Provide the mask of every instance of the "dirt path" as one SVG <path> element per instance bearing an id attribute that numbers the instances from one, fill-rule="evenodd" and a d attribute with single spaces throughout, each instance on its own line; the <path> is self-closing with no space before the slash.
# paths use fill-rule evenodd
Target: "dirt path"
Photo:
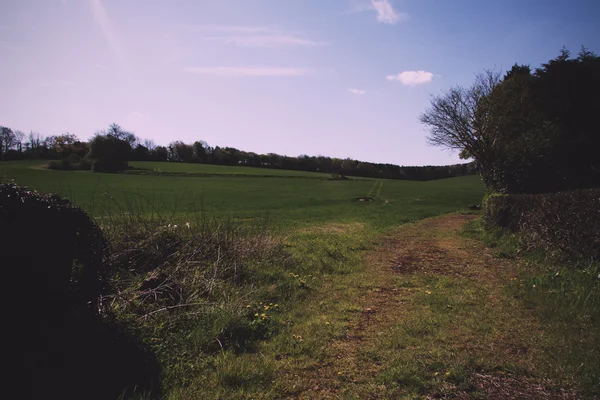
<path id="1" fill-rule="evenodd" d="M 575 399 L 579 397 L 572 391 L 563 389 L 568 383 L 548 380 L 544 368 L 547 364 L 543 350 L 544 334 L 531 314 L 506 289 L 516 278 L 516 267 L 513 262 L 497 259 L 480 242 L 462 237 L 459 232 L 474 216 L 453 214 L 426 220 L 402 227 L 384 239 L 381 245 L 367 256 L 365 272 L 354 282 L 353 310 L 348 310 L 345 334 L 330 343 L 327 360 L 296 377 L 299 388 L 295 397 L 305 399 L 419 398 L 552 399 Z M 338 296 L 341 302 L 349 290 L 332 290 L 332 297 Z"/>

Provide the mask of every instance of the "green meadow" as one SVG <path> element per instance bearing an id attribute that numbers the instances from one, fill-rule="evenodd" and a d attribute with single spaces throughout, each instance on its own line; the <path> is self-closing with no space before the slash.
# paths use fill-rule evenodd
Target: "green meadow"
<path id="1" fill-rule="evenodd" d="M 239 219 L 268 218 L 279 227 L 294 227 L 326 224 L 359 222 L 377 230 L 410 221 L 463 209 L 470 204 L 479 203 L 483 193 L 483 186 L 478 176 L 471 176 L 424 182 L 361 178 L 353 178 L 343 181 L 333 181 L 328 174 L 294 171 L 177 163 L 132 162 L 132 173 L 107 174 L 84 171 L 52 171 L 43 169 L 43 161 L 0 163 L 0 176 L 43 193 L 56 193 L 66 197 L 96 217 L 115 211 L 148 215 L 160 214 L 163 218 L 185 219 L 188 214 L 201 212 Z"/>
<path id="2" fill-rule="evenodd" d="M 139 386 L 134 382 L 112 388 L 110 379 L 102 384 L 124 399 L 192 399 L 369 398 L 410 399 L 443 398 L 533 398 L 561 392 L 571 398 L 596 394 L 598 347 L 593 323 L 572 316 L 598 314 L 574 302 L 556 307 L 551 298 L 534 296 L 549 263 L 519 265 L 512 260 L 518 246 L 514 242 L 509 252 L 497 244 L 495 254 L 481 244 L 482 228 L 467 206 L 480 203 L 485 190 L 478 175 L 423 182 L 360 178 L 333 181 L 329 174 L 180 163 L 131 162 L 133 169 L 117 174 L 46 170 L 42 161 L 0 162 L 0 177 L 45 193 L 56 193 L 66 197 L 95 217 L 112 246 L 107 275 L 111 287 L 104 297 L 110 319 L 137 336 L 156 358 L 161 372 L 151 376 L 156 385 Z M 544 323 L 558 319 L 532 313 L 531 307 L 565 317 L 566 325 Z M 551 285 L 559 285 L 553 270 Z"/>
<path id="3" fill-rule="evenodd" d="M 237 399 L 324 398 L 423 398 L 426 393 L 480 393 L 468 382 L 475 382 L 474 370 L 521 369 L 520 364 L 504 353 L 492 360 L 478 350 L 478 343 L 497 340 L 495 331 L 510 331 L 506 326 L 524 324 L 511 307 L 488 309 L 481 279 L 444 278 L 443 285 L 436 283 L 441 269 L 470 264 L 445 257 L 432 240 L 459 248 L 465 244 L 453 234 L 411 222 L 463 210 L 480 202 L 485 190 L 477 175 L 426 182 L 357 178 L 339 181 L 326 174 L 209 165 L 136 162 L 128 173 L 113 174 L 49 171 L 39 162 L 0 162 L 0 176 L 44 193 L 53 192 L 63 195 L 96 217 L 113 246 L 110 277 L 114 293 L 108 293 L 115 319 L 140 335 L 156 356 L 162 368 L 160 392 L 123 392 L 122 398 L 154 398 L 177 399 L 208 398 Z M 147 293 L 138 288 L 156 273 L 166 276 L 190 295 L 174 306 L 158 287 L 158 302 L 147 300 Z M 390 264 L 426 263 L 434 274 L 427 270 L 399 274 L 388 268 Z M 524 374 L 552 375 L 534 367 L 540 358 L 532 358 Z M 136 216 L 121 229 L 114 216 Z M 457 350 L 450 343 L 473 343 L 473 349 Z M 477 266 L 477 274 L 485 274 L 495 263 Z M 480 247 L 464 258 L 482 258 Z M 177 251 L 162 253 L 154 251 L 176 245 Z M 160 223 L 147 225 L 142 221 L 160 217 Z M 433 304 L 433 294 L 446 297 Z M 355 335 L 363 335 L 363 341 L 352 340 Z M 177 230 L 166 225 L 179 224 Z M 500 265 L 497 272 L 505 278 Z M 448 317 L 449 306 L 455 311 Z"/>

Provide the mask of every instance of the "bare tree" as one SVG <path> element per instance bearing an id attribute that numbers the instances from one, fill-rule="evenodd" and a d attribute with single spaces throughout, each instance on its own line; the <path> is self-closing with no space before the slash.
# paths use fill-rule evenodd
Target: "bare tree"
<path id="1" fill-rule="evenodd" d="M 501 81 L 501 73 L 494 71 L 487 71 L 478 75 L 472 87 L 456 86 L 433 98 L 430 106 L 420 117 L 420 122 L 428 127 L 429 133 L 428 142 L 433 145 L 443 147 L 460 152 L 462 158 L 473 158 L 480 169 L 485 166 L 493 155 L 493 146 L 497 136 L 497 130 L 489 117 L 493 111 L 494 104 L 490 99 L 493 90 Z"/>
<path id="2" fill-rule="evenodd" d="M 23 131 L 19 130 L 15 130 L 14 133 L 14 145 L 19 153 L 22 153 L 22 150 L 23 142 L 25 138 L 25 134 Z"/>
<path id="3" fill-rule="evenodd" d="M 4 160 L 6 154 L 12 147 L 14 145 L 15 137 L 13 130 L 9 128 L 4 126 L 0 126 L 0 152 Z"/>
<path id="4" fill-rule="evenodd" d="M 32 131 L 31 130 L 28 136 L 28 141 L 30 149 L 34 152 L 38 151 L 43 141 L 41 136 L 39 133 Z"/>
<path id="5" fill-rule="evenodd" d="M 149 139 L 145 139 L 143 142 L 143 146 L 147 148 L 149 151 L 153 151 L 157 146 L 155 142 L 153 140 Z"/>

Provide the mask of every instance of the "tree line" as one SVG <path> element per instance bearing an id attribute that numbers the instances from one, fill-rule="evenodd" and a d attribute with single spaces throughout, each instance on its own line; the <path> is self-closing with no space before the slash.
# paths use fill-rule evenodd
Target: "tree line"
<path id="1" fill-rule="evenodd" d="M 205 141 L 199 140 L 189 144 L 179 141 L 173 141 L 167 146 L 159 146 L 152 141 L 143 139 L 115 124 L 111 124 L 108 129 L 97 132 L 89 142 L 80 140 L 75 134 L 66 133 L 61 135 L 44 137 L 38 133 L 32 132 L 27 135 L 18 130 L 13 130 L 7 127 L 1 127 L 1 144 L 0 153 L 3 160 L 36 159 L 50 159 L 49 169 L 81 169 L 102 172 L 117 172 L 128 168 L 128 161 L 152 161 L 198 163 L 233 166 L 243 166 L 328 173 L 340 176 L 351 176 L 396 179 L 419 180 L 431 180 L 473 174 L 474 170 L 472 164 L 461 164 L 442 166 L 428 166 L 408 167 L 391 164 L 372 163 L 355 160 L 316 156 L 301 155 L 297 157 L 285 156 L 273 153 L 259 154 L 230 147 L 209 146 Z"/>
<path id="2" fill-rule="evenodd" d="M 503 75 L 495 71 L 486 71 L 478 76 L 470 87 L 456 86 L 433 98 L 430 106 L 419 118 L 429 129 L 429 140 L 431 144 L 459 151 L 463 158 L 474 160 L 474 166 L 488 188 L 499 193 L 542 193 L 596 187 L 600 186 L 600 130 L 596 119 L 600 108 L 600 57 L 583 47 L 574 59 L 566 48 L 556 57 L 532 71 L 531 66 L 516 64 Z"/>

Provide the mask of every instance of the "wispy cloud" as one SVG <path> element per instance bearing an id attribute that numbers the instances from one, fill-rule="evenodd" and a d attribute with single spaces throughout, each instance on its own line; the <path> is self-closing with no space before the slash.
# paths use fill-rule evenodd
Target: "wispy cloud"
<path id="1" fill-rule="evenodd" d="M 350 88 L 349 90 L 348 88 L 348 92 L 357 95 L 363 95 L 367 93 L 366 90 L 363 90 L 354 88 Z"/>
<path id="2" fill-rule="evenodd" d="M 207 34 L 203 39 L 245 47 L 261 47 L 268 48 L 291 47 L 312 47 L 327 44 L 309 39 L 300 34 L 281 31 L 271 27 L 255 26 L 243 26 L 213 25 L 212 26 L 196 27 L 191 27 L 192 30 L 203 32 Z"/>
<path id="3" fill-rule="evenodd" d="M 263 66 L 259 67 L 188 67 L 184 68 L 185 72 L 198 74 L 232 78 L 241 77 L 296 77 L 310 74 L 314 72 L 312 69 L 308 68 L 286 67 L 274 67 Z"/>
<path id="4" fill-rule="evenodd" d="M 351 12 L 352 13 L 357 13 L 369 11 L 375 11 L 377 15 L 377 19 L 380 23 L 393 24 L 407 20 L 409 16 L 408 14 L 396 11 L 389 0 L 365 0 L 355 5 Z"/>
<path id="5" fill-rule="evenodd" d="M 391 5 L 388 0 L 371 0 L 372 7 L 376 11 L 377 15 L 377 20 L 382 23 L 390 24 L 394 24 L 402 20 L 404 20 L 409 16 L 404 13 L 398 13 Z"/>
<path id="6" fill-rule="evenodd" d="M 413 87 L 417 85 L 426 84 L 432 82 L 434 75 L 433 73 L 419 70 L 420 71 L 403 71 L 396 75 L 392 75 L 386 76 L 386 79 L 390 81 L 397 81 L 404 85 Z"/>
<path id="7" fill-rule="evenodd" d="M 107 41 L 108 45 L 120 68 L 124 71 L 128 69 L 126 53 L 118 36 L 115 31 L 110 18 L 105 8 L 102 0 L 90 0 L 90 5 L 93 16 L 99 26 Z"/>

